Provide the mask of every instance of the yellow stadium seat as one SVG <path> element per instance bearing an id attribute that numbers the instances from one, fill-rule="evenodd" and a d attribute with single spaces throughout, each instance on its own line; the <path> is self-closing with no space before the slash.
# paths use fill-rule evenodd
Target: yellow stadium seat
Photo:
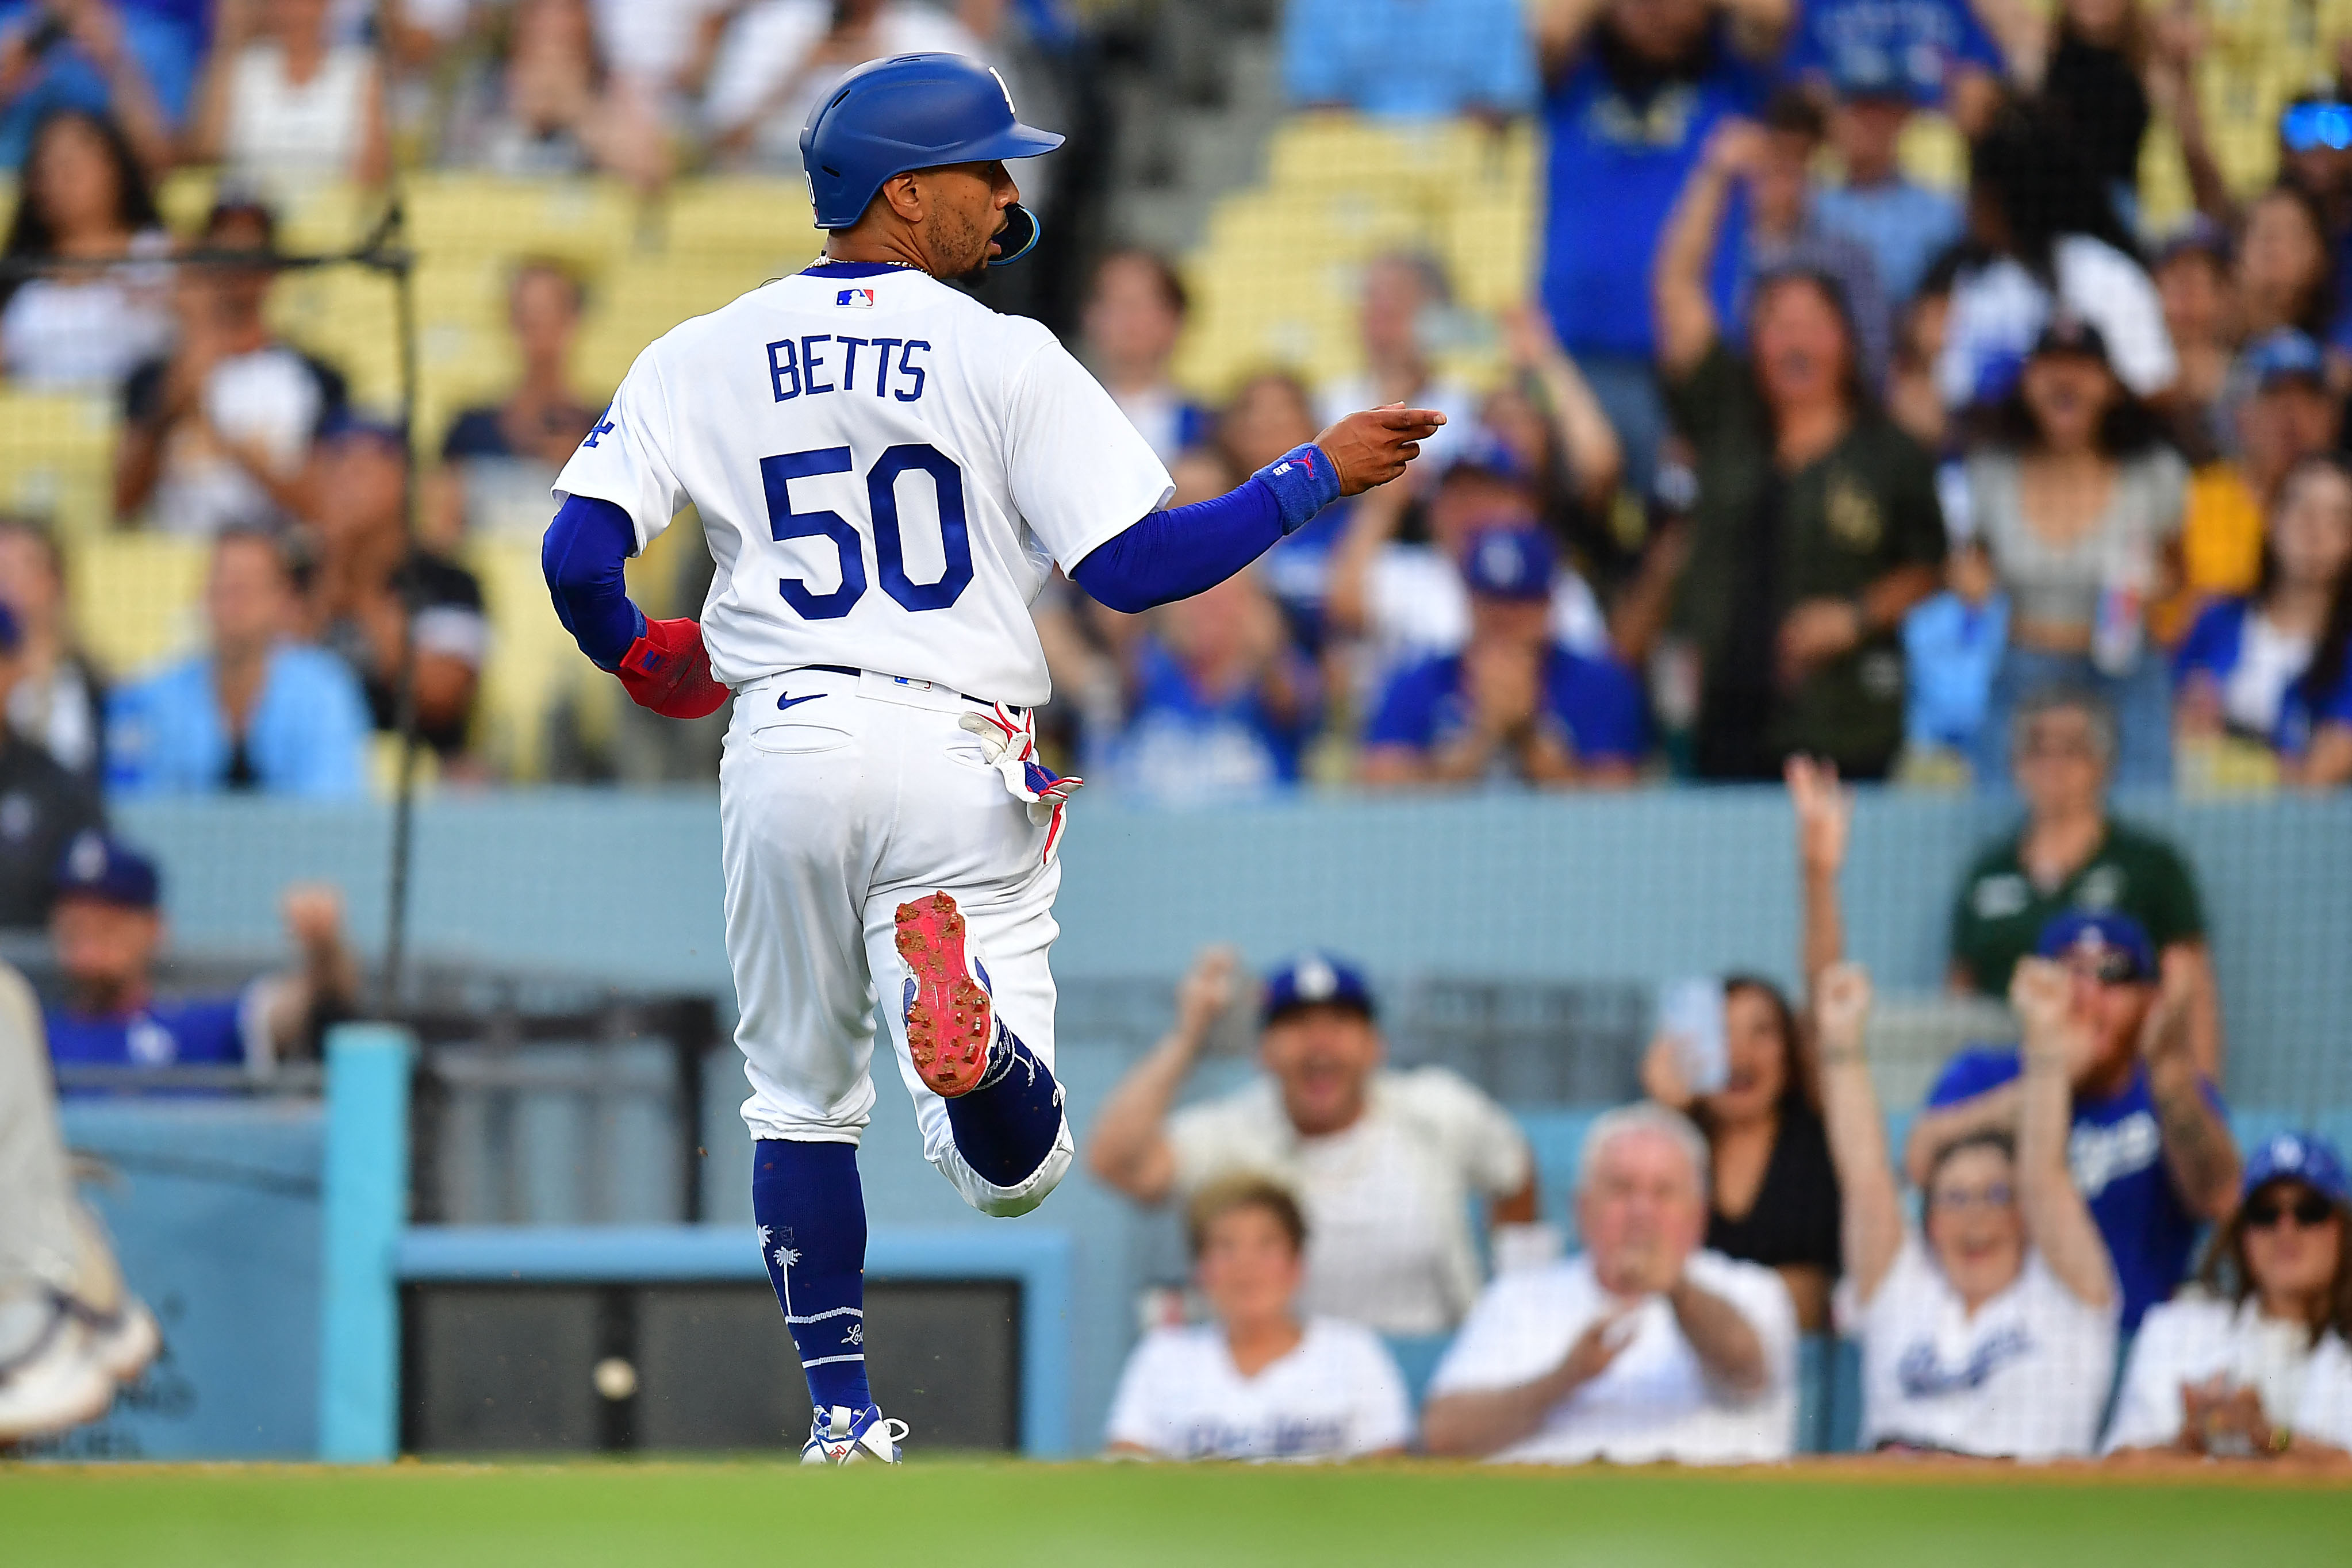
<path id="1" fill-rule="evenodd" d="M 73 613 L 83 644 L 101 667 L 118 676 L 128 676 L 202 644 L 200 593 L 207 550 L 204 541 L 145 533 L 96 536 L 69 541 L 68 579 Z"/>
<path id="2" fill-rule="evenodd" d="M 114 453 L 119 431 L 119 410 L 114 399 L 101 395 L 37 393 L 0 391 L 0 507 L 47 520 L 63 537 L 101 532 L 111 520 Z"/>
<path id="3" fill-rule="evenodd" d="M 615 265 L 599 279 L 591 296 L 589 317 L 575 356 L 574 379 L 581 385 L 615 386 L 645 345 L 684 320 L 714 310 L 779 274 L 779 270 L 744 260 L 697 264 L 663 257 L 631 256 Z"/>
<path id="4" fill-rule="evenodd" d="M 487 254 L 507 257 L 543 254 L 597 267 L 634 247 L 638 227 L 638 202 L 625 184 L 604 179 L 528 180 L 462 173 L 436 172 L 410 175 L 404 195 L 411 242 L 422 255 L 436 256 L 457 253 Z"/>
<path id="5" fill-rule="evenodd" d="M 689 264 L 741 257 L 775 270 L 801 267 L 822 251 L 823 236 L 815 228 L 805 186 L 799 182 L 767 178 L 710 177 L 682 182 L 669 192 L 659 214 L 664 253 L 678 262 Z"/>
<path id="6" fill-rule="evenodd" d="M 545 717 L 551 698 L 577 655 L 574 644 L 555 616 L 541 569 L 538 544 L 528 540 L 482 539 L 468 544 L 465 560 L 480 580 L 491 627 L 491 644 L 477 707 L 474 733 L 477 751 L 499 775 L 519 779 L 537 779 L 542 770 Z"/>

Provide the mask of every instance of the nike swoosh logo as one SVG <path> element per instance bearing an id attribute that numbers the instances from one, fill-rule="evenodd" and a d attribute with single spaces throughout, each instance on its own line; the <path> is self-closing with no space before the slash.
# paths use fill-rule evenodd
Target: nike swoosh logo
<path id="1" fill-rule="evenodd" d="M 781 695 L 776 705 L 779 710 L 785 710 L 809 701 L 817 700 L 827 694 L 819 693 L 795 697 L 786 695 Z"/>

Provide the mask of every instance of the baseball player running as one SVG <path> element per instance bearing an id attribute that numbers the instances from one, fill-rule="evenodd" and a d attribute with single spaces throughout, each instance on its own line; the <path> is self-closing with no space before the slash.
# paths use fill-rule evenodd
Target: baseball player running
<path id="1" fill-rule="evenodd" d="M 867 1071 L 878 1015 L 918 1109 L 927 1158 L 982 1213 L 1018 1216 L 1041 1203 L 1071 1165 L 1074 1147 L 1053 1070 L 1055 852 L 1070 789 L 1035 760 L 1032 710 L 1050 691 L 1028 606 L 1056 564 L 1101 603 L 1130 613 L 1201 591 L 1234 574 L 1333 500 L 1397 477 L 1444 416 L 1398 406 L 1352 414 L 1216 499 L 1170 510 L 1171 476 L 1099 385 L 1037 322 L 995 314 L 950 285 L 1023 255 L 1038 235 L 1004 161 L 1045 153 L 1064 139 L 1023 124 L 994 72 L 952 54 L 882 59 L 853 72 L 813 110 L 800 141 L 825 252 L 815 264 L 672 330 L 644 351 L 558 481 L 542 563 L 559 614 L 585 653 L 656 713 L 699 717 L 736 695 L 719 775 L 727 944 L 739 998 L 761 1243 L 816 1407 L 803 1462 L 897 1461 L 907 1428 L 875 1407 L 866 1376 L 862 1302 L 866 1227 L 856 1154 L 876 1095 Z M 717 569 L 701 618 L 649 622 L 625 595 L 623 565 L 690 503 L 698 507 Z"/>

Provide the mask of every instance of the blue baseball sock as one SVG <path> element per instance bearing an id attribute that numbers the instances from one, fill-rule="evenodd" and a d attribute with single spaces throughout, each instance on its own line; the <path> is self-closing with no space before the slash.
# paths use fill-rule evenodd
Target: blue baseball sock
<path id="1" fill-rule="evenodd" d="M 871 1402 L 864 1354 L 863 1276 L 868 1227 L 854 1145 L 762 1139 L 756 1144 L 751 1196 L 765 1262 L 800 1356 L 814 1405 L 819 1412 L 837 1405 L 859 1411 Z"/>
<path id="2" fill-rule="evenodd" d="M 1054 1148 L 1062 1123 L 1062 1092 L 1050 1069 L 1000 1020 L 988 1067 L 980 1085 L 966 1094 L 945 1102 L 956 1148 L 971 1168 L 987 1181 L 1003 1187 L 1016 1186 L 1039 1169 Z"/>

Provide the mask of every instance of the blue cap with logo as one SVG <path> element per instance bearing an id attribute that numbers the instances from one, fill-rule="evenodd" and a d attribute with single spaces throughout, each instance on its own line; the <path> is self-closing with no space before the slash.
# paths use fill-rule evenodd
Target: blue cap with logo
<path id="1" fill-rule="evenodd" d="M 1288 1013 L 1309 1006 L 1334 1006 L 1356 1011 L 1368 1019 L 1377 1016 L 1372 995 L 1361 971 L 1347 961 L 1326 953 L 1310 951 L 1286 961 L 1270 976 L 1265 988 L 1262 1017 L 1268 1025 Z"/>
<path id="2" fill-rule="evenodd" d="M 2037 956 L 2046 958 L 2090 958 L 2101 966 L 2101 977 L 2114 982 L 2145 982 L 2157 977 L 2158 963 L 2154 946 L 2145 927 L 2133 916 L 2115 910 L 2071 910 L 2053 917 L 2042 929 L 2036 946 Z"/>
<path id="3" fill-rule="evenodd" d="M 1539 601 L 1550 598 L 1556 555 L 1549 535 L 1537 528 L 1486 529 L 1474 534 L 1465 546 L 1461 568 L 1465 584 L 1473 595 L 1517 601 Z"/>
<path id="4" fill-rule="evenodd" d="M 86 830 L 72 840 L 57 868 L 57 896 L 89 899 L 122 907 L 153 910 L 160 901 L 160 879 L 155 862 L 116 838 L 97 830 Z"/>
<path id="5" fill-rule="evenodd" d="M 2293 328 L 2279 328 L 2258 339 L 2244 350 L 2245 361 L 2255 387 L 2265 392 L 2284 381 L 2300 381 L 2325 386 L 2326 380 L 2326 364 L 2324 350 L 2310 335 Z"/>
<path id="6" fill-rule="evenodd" d="M 2250 1197 L 2260 1188 L 2274 1180 L 2290 1179 L 2301 1181 L 2339 1206 L 2352 1204 L 2352 1181 L 2348 1181 L 2344 1163 L 2334 1147 L 2323 1138 L 2309 1133 L 2291 1132 L 2275 1134 L 2253 1151 L 2245 1162 L 2241 1197 Z"/>
<path id="7" fill-rule="evenodd" d="M 1441 482 L 1458 475 L 1476 475 L 1523 485 L 1530 478 L 1526 465 L 1507 444 L 1484 425 L 1471 426 L 1449 443 L 1439 476 Z"/>

